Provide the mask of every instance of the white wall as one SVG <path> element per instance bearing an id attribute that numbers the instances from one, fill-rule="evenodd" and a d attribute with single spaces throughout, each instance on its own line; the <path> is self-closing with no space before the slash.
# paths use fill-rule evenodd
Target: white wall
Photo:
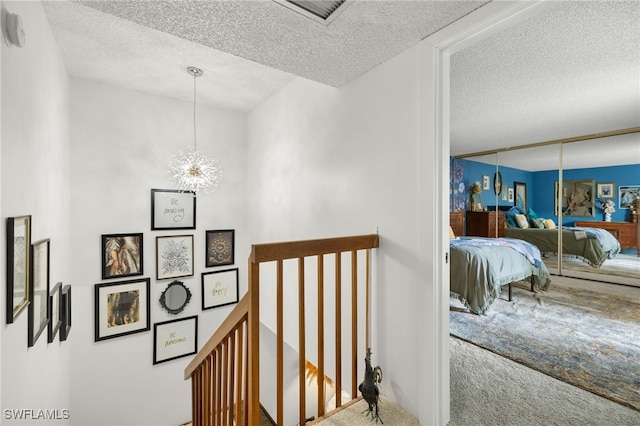
<path id="1" fill-rule="evenodd" d="M 235 266 L 240 268 L 240 296 L 246 292 L 246 261 L 249 251 L 246 233 L 245 207 L 246 187 L 245 183 L 246 115 L 198 106 L 198 150 L 217 155 L 223 170 L 223 178 L 218 190 L 197 196 L 197 230 L 150 231 L 150 188 L 173 188 L 166 169 L 173 155 L 193 144 L 193 107 L 191 103 L 153 96 L 78 79 L 71 79 L 71 138 L 72 246 L 78 249 L 74 261 L 74 311 L 71 396 L 75 425 L 173 425 L 190 420 L 190 381 L 183 381 L 183 372 L 191 357 L 152 365 L 153 345 L 153 323 L 198 314 L 198 345 L 202 346 L 234 306 L 201 311 L 201 272 L 205 271 L 204 264 L 205 230 L 236 229 Z M 144 232 L 144 277 L 151 277 L 151 331 L 102 341 L 94 342 L 93 288 L 96 283 L 117 281 L 101 279 L 101 234 Z M 191 289 L 193 297 L 183 313 L 177 316 L 169 314 L 160 307 L 158 299 L 170 280 L 157 281 L 155 269 L 155 236 L 194 234 L 195 276 L 179 278 Z M 190 84 L 185 73 L 185 89 Z"/>
<path id="2" fill-rule="evenodd" d="M 425 242 L 433 235 L 436 214 L 433 202 L 425 209 L 422 200 L 436 200 L 435 181 L 432 176 L 437 157 L 434 143 L 421 134 L 428 113 L 422 104 L 434 98 L 428 91 L 419 94 L 422 66 L 430 61 L 421 61 L 418 48 L 412 48 L 338 90 L 299 78 L 249 114 L 249 223 L 250 234 L 256 241 L 271 241 L 372 233 L 378 228 L 381 238 L 377 259 L 377 277 L 373 313 L 373 362 L 384 369 L 383 393 L 416 415 L 422 410 L 429 412 L 420 420 L 425 424 L 433 424 L 431 417 L 436 410 L 434 399 L 422 393 L 422 389 L 434 387 L 436 373 L 434 354 L 420 355 L 423 340 L 433 346 L 437 324 L 421 322 L 423 310 L 433 310 L 437 300 L 425 296 L 433 291 L 434 258 L 431 246 Z M 428 229 L 426 235 L 419 235 L 419 229 Z M 422 177 L 424 168 L 431 180 Z"/>
<path id="3" fill-rule="evenodd" d="M 71 267 L 69 201 L 69 131 L 68 78 L 58 49 L 53 39 L 40 2 L 4 2 L 2 7 L 21 16 L 26 30 L 26 44 L 23 48 L 9 47 L 2 40 L 2 167 L 1 209 L 3 220 L 0 255 L 0 276 L 5 277 L 6 239 L 5 222 L 7 217 L 31 214 L 32 218 L 32 242 L 49 237 L 51 246 L 50 279 L 52 286 L 61 281 L 67 285 L 71 279 Z M 6 324 L 4 283 L 0 308 L 2 357 L 0 366 L 2 375 L 1 424 L 68 424 L 69 420 L 17 420 L 5 411 L 14 409 L 55 410 L 62 416 L 62 410 L 69 409 L 69 357 L 72 341 L 47 343 L 47 331 L 43 332 L 33 347 L 27 348 L 28 313 L 24 310 L 13 324 Z"/>

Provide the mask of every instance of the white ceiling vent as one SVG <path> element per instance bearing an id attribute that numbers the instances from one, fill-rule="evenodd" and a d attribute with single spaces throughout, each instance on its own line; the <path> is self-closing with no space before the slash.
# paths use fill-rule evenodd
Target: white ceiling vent
<path id="1" fill-rule="evenodd" d="M 327 25 L 343 12 L 347 8 L 356 0 L 274 0 L 275 2 L 284 6 L 315 21 Z"/>

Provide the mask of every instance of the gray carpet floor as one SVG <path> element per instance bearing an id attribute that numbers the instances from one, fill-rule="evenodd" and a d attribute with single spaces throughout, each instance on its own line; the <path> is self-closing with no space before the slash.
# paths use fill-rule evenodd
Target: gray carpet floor
<path id="1" fill-rule="evenodd" d="M 451 420 L 448 426 L 517 426 L 556 425 L 563 426 L 640 425 L 640 412 L 634 410 L 558 380 L 471 344 L 452 337 L 450 341 L 451 347 L 450 373 L 451 381 Z M 600 291 L 606 291 L 640 299 L 640 289 L 610 284 L 606 284 L 553 276 L 553 285 L 575 286 Z"/>

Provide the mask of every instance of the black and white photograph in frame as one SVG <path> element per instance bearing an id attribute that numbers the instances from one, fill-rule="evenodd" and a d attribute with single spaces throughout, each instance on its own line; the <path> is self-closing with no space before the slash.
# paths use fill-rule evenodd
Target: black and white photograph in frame
<path id="1" fill-rule="evenodd" d="M 184 357 L 196 354 L 197 350 L 197 330 L 198 316 L 192 316 L 179 319 L 162 322 L 154 324 L 154 338 L 153 365 Z"/>
<path id="2" fill-rule="evenodd" d="M 95 327 L 94 342 L 150 330 L 150 278 L 145 278 L 109 283 L 95 284 L 94 305 Z"/>
<path id="3" fill-rule="evenodd" d="M 196 229 L 196 195 L 194 191 L 186 191 L 166 189 L 151 189 L 151 230 L 158 230 Z"/>
<path id="4" fill-rule="evenodd" d="M 202 273 L 202 309 L 205 310 L 237 303 L 239 299 L 238 293 L 239 289 L 238 268 Z"/>
<path id="5" fill-rule="evenodd" d="M 50 282 L 50 239 L 44 239 L 32 244 L 31 251 L 31 267 L 29 291 L 28 324 L 28 347 L 32 347 L 46 328 L 49 320 L 48 313 Z"/>
<path id="6" fill-rule="evenodd" d="M 144 257 L 143 246 L 143 233 L 132 233 L 130 234 L 110 234 L 102 235 L 101 255 L 102 257 L 102 279 L 121 278 L 131 276 L 143 275 L 143 261 Z"/>
<path id="7" fill-rule="evenodd" d="M 206 267 L 210 267 L 230 265 L 234 265 L 235 230 L 208 230 L 206 233 Z"/>
<path id="8" fill-rule="evenodd" d="M 178 235 L 176 236 L 160 236 L 156 237 L 156 276 L 158 280 L 188 276 L 194 275 L 194 260 L 193 253 L 194 239 L 193 235 Z"/>

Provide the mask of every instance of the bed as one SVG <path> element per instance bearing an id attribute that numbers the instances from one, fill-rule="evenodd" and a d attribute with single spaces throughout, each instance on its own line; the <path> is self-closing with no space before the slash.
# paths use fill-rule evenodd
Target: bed
<path id="1" fill-rule="evenodd" d="M 593 228 L 573 227 L 563 227 L 562 232 L 563 256 L 577 258 L 596 268 L 600 267 L 607 259 L 613 259 L 621 250 L 618 240 L 606 230 Z M 504 228 L 505 237 L 520 239 L 533 244 L 538 247 L 543 256 L 554 255 L 558 254 L 558 229 L 536 228 Z"/>
<path id="2" fill-rule="evenodd" d="M 525 241 L 508 238 L 459 237 L 450 239 L 450 292 L 473 313 L 484 315 L 489 307 L 502 292 L 502 286 L 530 278 L 532 285 L 546 291 L 550 283 L 550 273 L 542 261 L 540 252 L 536 246 Z"/>

